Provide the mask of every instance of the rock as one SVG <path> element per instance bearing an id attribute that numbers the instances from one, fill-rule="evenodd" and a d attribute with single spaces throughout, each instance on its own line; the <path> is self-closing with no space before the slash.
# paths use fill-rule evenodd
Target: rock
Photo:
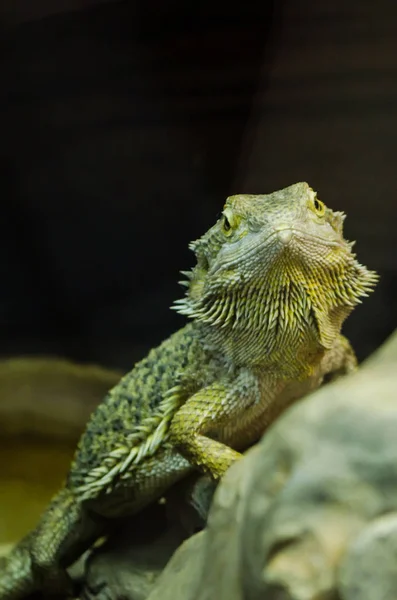
<path id="1" fill-rule="evenodd" d="M 164 600 L 170 598 L 185 600 L 192 600 L 197 597 L 197 592 L 204 583 L 202 578 L 203 566 L 203 560 L 205 553 L 206 539 L 207 533 L 203 531 L 194 535 L 190 538 L 182 543 L 171 559 L 166 568 L 157 581 L 152 591 L 148 597 L 151 600 Z"/>
<path id="2" fill-rule="evenodd" d="M 339 589 L 343 600 L 395 600 L 397 596 L 397 513 L 392 513 L 383 516 L 370 523 L 351 544 L 339 570 Z"/>
<path id="3" fill-rule="evenodd" d="M 226 473 L 215 493 L 205 529 L 185 540 L 200 524 L 211 501 L 214 485 L 204 478 L 189 479 L 169 493 L 161 521 L 156 523 L 150 515 L 138 517 L 146 534 L 139 540 L 133 527 L 112 539 L 110 544 L 95 555 L 88 567 L 86 596 L 109 600 L 214 600 L 331 600 L 394 600 L 397 596 L 397 577 L 395 573 L 397 554 L 397 413 L 397 332 L 357 373 L 325 386 L 286 411 L 268 431 L 260 442 Z M 203 513 L 197 520 L 189 511 L 189 502 Z M 145 538 L 150 523 L 152 527 L 152 539 Z"/>
<path id="4" fill-rule="evenodd" d="M 258 445 L 247 453 L 245 458 L 229 470 L 216 491 L 206 530 L 187 541 L 178 549 L 149 595 L 148 600 L 207 600 L 215 598 L 231 600 L 323 600 L 338 596 L 343 600 L 362 599 L 352 592 L 352 584 L 363 568 L 372 573 L 372 595 L 361 597 L 381 600 L 383 590 L 393 590 L 395 575 L 380 553 L 379 529 L 374 526 L 385 512 L 397 511 L 397 428 L 397 334 L 356 374 L 324 387 L 290 409 L 272 426 Z M 394 520 L 384 524 L 393 557 Z M 373 558 L 364 564 L 359 551 L 366 544 Z M 340 579 L 335 575 L 341 567 Z M 341 559 L 347 551 L 345 562 Z M 366 541 L 372 534 L 371 543 Z"/>
<path id="5" fill-rule="evenodd" d="M 110 388 L 120 379 L 122 373 L 94 365 L 81 365 L 70 361 L 52 357 L 33 357 L 0 358 L 0 556 L 11 546 L 34 528 L 51 498 L 60 486 L 69 468 L 77 442 L 91 413 Z"/>
<path id="6" fill-rule="evenodd" d="M 385 512 L 397 507 L 397 399 L 395 393 L 397 378 L 396 368 L 397 338 L 395 334 L 384 349 L 354 376 L 340 380 L 319 390 L 309 398 L 297 404 L 280 419 L 260 443 L 260 459 L 252 461 L 246 495 L 246 507 L 241 534 L 244 561 L 241 567 L 244 574 L 244 590 L 250 590 L 250 598 L 266 597 L 270 600 L 277 598 L 302 600 L 325 597 L 336 592 L 335 571 L 346 548 L 368 522 Z"/>
<path id="7" fill-rule="evenodd" d="M 48 440 L 57 443 L 68 442 L 74 448 L 91 414 L 110 388 L 114 386 L 122 376 L 122 372 L 101 367 L 96 365 L 80 364 L 63 359 L 51 357 L 14 357 L 9 359 L 0 359 L 0 437 L 14 438 L 25 436 Z"/>

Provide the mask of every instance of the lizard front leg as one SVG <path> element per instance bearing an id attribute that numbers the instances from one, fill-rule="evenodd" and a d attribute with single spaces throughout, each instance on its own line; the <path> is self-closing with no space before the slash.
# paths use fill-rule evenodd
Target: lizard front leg
<path id="1" fill-rule="evenodd" d="M 324 375 L 324 380 L 327 382 L 333 381 L 341 376 L 355 372 L 357 368 L 357 359 L 354 351 L 348 339 L 342 335 L 339 335 L 335 341 L 333 346 L 325 355 L 322 361 L 321 370 Z"/>
<path id="2" fill-rule="evenodd" d="M 233 421 L 238 419 L 242 412 L 251 406 L 258 398 L 254 377 L 248 373 L 242 373 L 233 383 L 217 382 L 201 390 L 188 399 L 173 417 L 170 428 L 170 441 L 191 463 L 202 471 L 209 474 L 216 479 L 220 478 L 234 461 L 240 458 L 241 454 L 230 447 L 205 434 L 215 435 L 226 425 L 233 427 Z"/>

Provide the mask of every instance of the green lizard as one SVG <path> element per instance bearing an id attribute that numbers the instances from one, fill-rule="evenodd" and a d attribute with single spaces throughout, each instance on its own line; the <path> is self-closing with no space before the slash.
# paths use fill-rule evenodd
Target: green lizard
<path id="1" fill-rule="evenodd" d="M 153 350 L 111 390 L 89 420 L 63 488 L 54 498 L 34 531 L 27 535 L 0 563 L 0 600 L 15 599 L 34 591 L 64 595 L 72 594 L 66 568 L 111 527 L 112 518 L 131 514 L 158 498 L 174 483 L 195 468 L 218 479 L 241 456 L 240 452 L 256 441 L 279 413 L 295 400 L 319 386 L 325 376 L 349 372 L 355 368 L 356 360 L 350 344 L 340 333 L 343 321 L 375 284 L 377 276 L 357 262 L 352 245 L 343 238 L 343 213 L 328 209 L 305 182 L 268 195 L 237 195 L 227 199 L 221 218 L 204 236 L 190 245 L 197 258 L 197 265 L 187 275 L 187 295 L 175 306 L 192 321 Z"/>

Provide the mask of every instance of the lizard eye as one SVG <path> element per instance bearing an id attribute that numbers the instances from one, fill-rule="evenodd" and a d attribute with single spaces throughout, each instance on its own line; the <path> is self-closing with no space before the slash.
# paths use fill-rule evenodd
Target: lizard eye
<path id="1" fill-rule="evenodd" d="M 231 228 L 231 224 L 226 215 L 223 215 L 223 228 L 225 232 L 229 232 Z"/>
<path id="2" fill-rule="evenodd" d="M 315 198 L 313 202 L 314 208 L 315 211 L 318 216 L 323 216 L 325 213 L 325 207 L 324 203 L 316 198 Z"/>
<path id="3" fill-rule="evenodd" d="M 221 226 L 224 234 L 228 236 L 232 233 L 236 226 L 237 225 L 235 216 L 233 213 L 230 209 L 226 208 L 222 214 L 222 217 Z"/>

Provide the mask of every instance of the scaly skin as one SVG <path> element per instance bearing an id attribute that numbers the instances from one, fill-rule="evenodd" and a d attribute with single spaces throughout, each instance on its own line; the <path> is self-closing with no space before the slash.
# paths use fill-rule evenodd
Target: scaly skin
<path id="1" fill-rule="evenodd" d="M 320 385 L 324 377 L 352 371 L 357 363 L 349 343 L 340 333 L 342 323 L 362 297 L 372 289 L 377 277 L 357 262 L 350 243 L 344 240 L 342 230 L 344 215 L 327 209 L 305 182 L 268 195 L 231 197 L 226 201 L 222 218 L 201 238 L 191 245 L 197 256 L 197 266 L 188 274 L 187 296 L 177 304 L 177 310 L 191 318 L 191 322 L 156 348 L 116 385 L 93 414 L 82 437 L 64 487 L 54 499 L 36 528 L 0 564 L 0 600 L 16 599 L 38 589 L 46 593 L 68 594 L 71 590 L 65 568 L 111 526 L 111 518 L 133 513 L 160 496 L 174 483 L 195 468 L 218 478 L 241 456 L 240 452 L 256 441 L 278 414 L 294 401 Z"/>

